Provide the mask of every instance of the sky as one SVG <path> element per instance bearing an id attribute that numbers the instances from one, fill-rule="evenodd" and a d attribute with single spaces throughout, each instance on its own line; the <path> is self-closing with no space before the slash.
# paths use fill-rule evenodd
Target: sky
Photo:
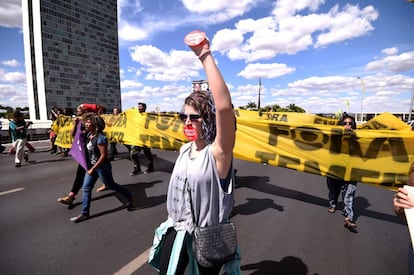
<path id="1" fill-rule="evenodd" d="M 136 106 L 138 102 L 147 102 L 147 111 L 181 111 L 185 97 L 191 92 L 191 81 L 206 79 L 201 63 L 183 41 L 184 36 L 192 30 L 204 30 L 210 41 L 213 55 L 230 90 L 233 103 L 236 108 L 258 100 L 259 90 L 261 107 L 277 104 L 282 107 L 294 104 L 305 109 L 307 113 L 331 113 L 343 111 L 353 114 L 357 113 L 408 112 L 411 107 L 411 99 L 414 92 L 414 4 L 406 0 L 361 0 L 357 1 L 337 0 L 276 0 L 178 0 L 118 0 L 118 17 L 122 110 Z M 25 72 L 21 10 L 21 0 L 1 0 L 0 8 L 0 106 L 28 107 Z"/>

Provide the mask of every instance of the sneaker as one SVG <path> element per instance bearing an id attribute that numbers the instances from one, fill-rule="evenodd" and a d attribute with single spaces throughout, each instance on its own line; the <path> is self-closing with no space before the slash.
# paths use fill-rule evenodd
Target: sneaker
<path id="1" fill-rule="evenodd" d="M 130 177 L 131 176 L 137 175 L 142 173 L 141 169 L 137 167 L 134 167 L 133 171 L 130 173 Z"/>
<path id="2" fill-rule="evenodd" d="M 154 169 L 153 168 L 149 168 L 143 172 L 145 173 L 143 174 L 148 174 L 154 172 Z"/>
<path id="3" fill-rule="evenodd" d="M 79 214 L 81 215 L 79 215 L 75 217 L 70 218 L 70 222 L 71 221 L 75 223 L 78 223 L 88 219 L 89 217 L 89 215 Z"/>
<path id="4" fill-rule="evenodd" d="M 15 166 L 16 168 L 20 168 L 21 166 L 21 164 L 20 163 L 16 163 Z"/>
<path id="5" fill-rule="evenodd" d="M 75 198 L 76 197 L 69 195 L 64 196 L 66 197 L 58 198 L 57 201 L 64 204 L 66 204 L 71 205 L 73 202 Z"/>
<path id="6" fill-rule="evenodd" d="M 100 185 L 100 187 L 96 189 L 96 192 L 100 192 L 104 191 L 108 189 L 106 185 L 104 184 L 103 183 L 101 187 Z"/>

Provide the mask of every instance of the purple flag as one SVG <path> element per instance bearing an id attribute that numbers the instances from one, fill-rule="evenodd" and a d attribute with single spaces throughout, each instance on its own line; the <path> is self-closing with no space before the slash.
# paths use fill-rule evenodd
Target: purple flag
<path id="1" fill-rule="evenodd" d="M 87 167 L 85 147 L 85 142 L 83 138 L 81 137 L 82 133 L 81 126 L 82 122 L 78 122 L 76 131 L 71 148 L 70 152 L 72 157 L 87 171 L 88 169 Z"/>

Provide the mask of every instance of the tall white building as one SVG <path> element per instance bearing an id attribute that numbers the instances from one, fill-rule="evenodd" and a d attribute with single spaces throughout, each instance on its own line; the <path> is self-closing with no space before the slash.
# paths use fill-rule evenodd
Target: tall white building
<path id="1" fill-rule="evenodd" d="M 105 106 L 109 111 L 114 107 L 121 107 L 117 18 L 117 0 L 22 0 L 23 25 L 25 57 L 30 114 L 30 120 L 47 120 L 52 106 L 75 109 L 80 103 L 95 103 Z"/>

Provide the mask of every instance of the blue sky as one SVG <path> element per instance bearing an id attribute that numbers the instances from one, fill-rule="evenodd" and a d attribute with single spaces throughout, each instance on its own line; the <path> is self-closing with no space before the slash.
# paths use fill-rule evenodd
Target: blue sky
<path id="1" fill-rule="evenodd" d="M 261 106 L 277 104 L 283 107 L 294 103 L 311 113 L 346 111 L 352 113 L 369 112 L 408 112 L 414 87 L 414 4 L 404 0 L 369 0 L 351 1 L 327 0 L 277 1 L 255 0 L 191 0 L 171 1 L 118 0 L 122 106 L 123 110 L 135 106 L 139 100 L 147 103 L 149 110 L 180 111 L 184 98 L 191 92 L 191 81 L 206 78 L 199 62 L 183 42 L 185 34 L 195 29 L 204 30 L 209 37 L 215 58 L 230 89 L 233 102 L 236 107 L 245 105 L 249 102 L 257 102 L 260 77 L 262 82 L 261 93 Z M 21 0 L 6 0 L 0 2 L 0 34 L 2 42 L 0 46 L 0 105 L 28 107 L 27 99 L 21 19 Z"/>

